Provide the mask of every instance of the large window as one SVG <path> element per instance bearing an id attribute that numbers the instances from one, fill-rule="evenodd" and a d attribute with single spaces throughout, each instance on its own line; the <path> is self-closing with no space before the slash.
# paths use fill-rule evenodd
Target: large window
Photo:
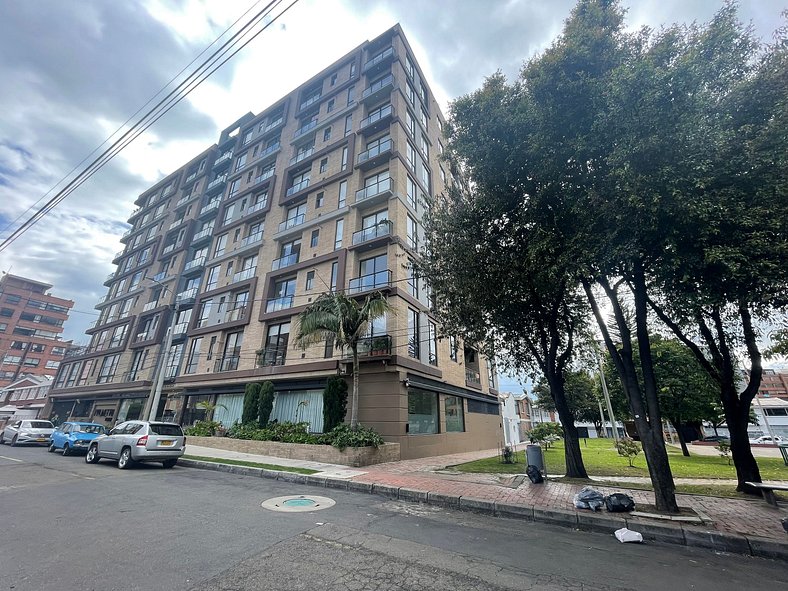
<path id="1" fill-rule="evenodd" d="M 438 393 L 413 389 L 408 390 L 408 435 L 433 434 L 438 433 L 439 428 L 438 397 Z"/>
<path id="2" fill-rule="evenodd" d="M 103 359 L 96 384 L 106 383 L 112 381 L 114 377 L 120 357 L 121 356 L 118 354 L 108 356 Z"/>
<path id="3" fill-rule="evenodd" d="M 413 358 L 420 359 L 419 327 L 419 315 L 418 311 L 412 309 L 408 309 L 408 355 Z"/>
<path id="4" fill-rule="evenodd" d="M 447 395 L 444 400 L 446 425 L 446 432 L 465 432 L 464 422 L 463 399 L 456 396 L 449 396 Z"/>
<path id="5" fill-rule="evenodd" d="M 261 361 L 262 366 L 283 365 L 286 359 L 286 354 L 289 338 L 290 322 L 280 324 L 272 325 L 268 328 L 264 352 Z"/>
<path id="6" fill-rule="evenodd" d="M 433 365 L 438 365 L 437 344 L 437 329 L 436 324 L 432 321 L 428 319 L 428 332 L 429 340 L 428 338 L 429 354 L 429 363 Z"/>
<path id="7" fill-rule="evenodd" d="M 191 341 L 186 364 L 184 371 L 185 374 L 191 374 L 196 373 L 200 356 L 200 350 L 203 337 L 197 337 Z"/>

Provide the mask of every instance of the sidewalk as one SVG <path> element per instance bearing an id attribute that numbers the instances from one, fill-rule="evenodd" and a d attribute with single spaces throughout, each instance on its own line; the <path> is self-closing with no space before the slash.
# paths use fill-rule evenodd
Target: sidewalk
<path id="1" fill-rule="evenodd" d="M 761 499 L 745 500 L 678 494 L 679 506 L 690 508 L 712 521 L 701 525 L 683 525 L 673 522 L 633 520 L 629 515 L 577 511 L 573 504 L 573 497 L 584 485 L 550 481 L 535 486 L 527 479 L 487 474 L 466 474 L 440 471 L 449 466 L 496 455 L 496 449 L 380 464 L 354 470 L 338 466 L 190 446 L 187 454 L 240 459 L 254 462 L 305 467 L 320 470 L 320 474 L 309 476 L 283 473 L 280 479 L 329 487 L 376 493 L 403 500 L 430 502 L 434 504 L 553 523 L 574 527 L 610 532 L 625 525 L 649 534 L 647 538 L 668 542 L 762 556 L 788 558 L 788 538 L 779 520 L 788 516 L 788 507 L 772 508 Z M 637 504 L 654 504 L 654 494 L 649 491 L 635 490 L 594 484 L 594 488 L 605 494 L 624 492 L 632 496 Z"/>

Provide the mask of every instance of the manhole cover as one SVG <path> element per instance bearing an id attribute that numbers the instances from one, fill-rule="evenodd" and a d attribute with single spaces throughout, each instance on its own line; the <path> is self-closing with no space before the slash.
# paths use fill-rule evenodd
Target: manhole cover
<path id="1" fill-rule="evenodd" d="M 276 497 L 262 502 L 261 506 L 266 509 L 274 511 L 287 512 L 305 512 L 325 509 L 335 505 L 335 500 L 326 497 L 311 495 L 307 496 L 301 495 L 290 495 L 286 496 Z"/>

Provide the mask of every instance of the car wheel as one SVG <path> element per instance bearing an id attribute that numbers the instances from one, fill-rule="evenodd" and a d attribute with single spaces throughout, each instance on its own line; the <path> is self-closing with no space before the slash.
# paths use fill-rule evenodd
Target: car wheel
<path id="1" fill-rule="evenodd" d="M 85 457 L 85 462 L 89 464 L 93 464 L 98 463 L 99 459 L 100 459 L 98 454 L 97 445 L 91 445 Z"/>
<path id="2" fill-rule="evenodd" d="M 178 459 L 171 459 L 163 461 L 163 467 L 167 469 L 173 468 L 177 463 Z"/>
<path id="3" fill-rule="evenodd" d="M 3 435 L 3 432 L 0 432 L 0 445 L 4 444 L 5 442 Z"/>
<path id="4" fill-rule="evenodd" d="M 131 458 L 131 449 L 126 446 L 121 452 L 118 462 L 117 467 L 122 470 L 127 469 L 132 465 L 133 461 Z"/>
<path id="5" fill-rule="evenodd" d="M 50 453 L 54 453 L 56 449 L 54 443 L 51 443 L 48 448 L 48 452 Z"/>
<path id="6" fill-rule="evenodd" d="M 17 435 L 15 435 L 12 439 L 10 444 L 13 448 L 14 447 L 17 445 Z"/>
<path id="7" fill-rule="evenodd" d="M 65 442 L 63 449 L 63 456 L 67 456 L 70 455 L 71 451 L 69 445 L 66 443 Z"/>

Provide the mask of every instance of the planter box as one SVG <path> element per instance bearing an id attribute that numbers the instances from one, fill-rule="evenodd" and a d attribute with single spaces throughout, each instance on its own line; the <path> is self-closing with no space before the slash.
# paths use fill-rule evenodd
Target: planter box
<path id="1" fill-rule="evenodd" d="M 386 443 L 376 448 L 372 447 L 348 448 L 342 451 L 330 445 L 317 445 L 234 439 L 230 438 L 188 436 L 187 441 L 187 454 L 189 444 L 220 449 L 237 452 L 342 465 L 358 467 L 400 460 L 400 443 Z"/>

